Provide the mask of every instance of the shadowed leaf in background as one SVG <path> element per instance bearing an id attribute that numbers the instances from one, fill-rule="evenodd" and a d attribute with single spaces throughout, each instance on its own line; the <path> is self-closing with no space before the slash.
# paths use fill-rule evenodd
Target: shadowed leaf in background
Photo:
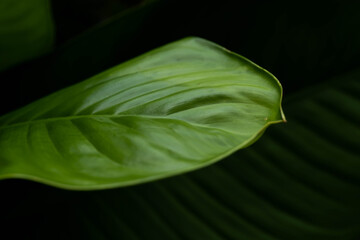
<path id="1" fill-rule="evenodd" d="M 0 3 L 0 71 L 1 71 L 21 62 L 37 57 L 49 52 L 53 48 L 54 34 L 54 28 L 50 8 L 50 2 L 47 0 L 15 0 L 2 0 Z"/>
<path id="2" fill-rule="evenodd" d="M 74 26 L 74 31 L 82 32 L 80 35 L 74 36 L 64 44 L 57 38 L 57 44 L 51 54 L 24 63 L 0 73 L 0 78 L 5 80 L 6 87 L 0 88 L 0 102 L 7 102 L 0 110 L 0 115 L 23 106 L 33 101 L 65 87 L 75 84 L 118 64 L 141 54 L 168 42 L 162 42 L 162 44 L 153 44 L 149 46 L 147 42 L 142 41 L 143 24 L 151 19 L 161 5 L 159 0 L 147 0 L 137 5 L 127 8 L 100 22 L 90 29 L 78 29 Z M 54 6 L 62 5 L 62 8 L 58 9 L 62 14 L 59 18 L 55 17 L 56 26 L 65 24 L 71 11 L 73 6 L 63 6 L 63 1 L 55 1 Z M 56 36 L 61 35 L 57 30 Z"/>

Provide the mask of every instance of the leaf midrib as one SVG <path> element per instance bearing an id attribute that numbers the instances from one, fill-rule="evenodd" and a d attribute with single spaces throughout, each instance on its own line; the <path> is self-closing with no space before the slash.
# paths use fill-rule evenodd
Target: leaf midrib
<path id="1" fill-rule="evenodd" d="M 141 115 L 112 115 L 106 114 L 108 115 L 84 115 L 70 116 L 58 117 L 39 119 L 22 122 L 16 123 L 11 124 L 3 126 L 0 126 L 0 131 L 4 129 L 30 124 L 45 122 L 49 122 L 67 120 L 86 118 L 111 118 L 132 117 L 142 118 L 159 119 L 165 119 L 178 121 L 187 124 L 191 125 L 194 127 L 198 127 L 216 130 L 221 131 L 227 134 L 233 134 L 238 135 L 238 133 L 219 128 L 212 127 L 207 125 L 204 125 L 188 121 L 178 118 L 173 118 L 166 116 Z"/>

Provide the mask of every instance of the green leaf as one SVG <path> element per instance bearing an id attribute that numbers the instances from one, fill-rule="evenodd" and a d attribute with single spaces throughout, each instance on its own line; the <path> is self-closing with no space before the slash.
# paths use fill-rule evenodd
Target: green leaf
<path id="1" fill-rule="evenodd" d="M 246 59 L 215 44 L 199 38 L 187 38 L 157 49 L 111 69 L 85 81 L 44 98 L 21 109 L 0 118 L 0 178 L 21 178 L 33 180 L 64 188 L 90 190 L 130 185 L 170 176 L 203 167 L 221 159 L 239 149 L 247 146 L 256 140 L 270 124 L 286 121 L 281 109 L 282 90 L 279 82 L 268 72 Z"/>
<path id="2" fill-rule="evenodd" d="M 54 28 L 51 16 L 50 4 L 48 0 L 34 0 L 30 1 L 26 0 L 1 0 L 0 5 L 0 71 L 26 60 L 36 57 L 48 52 L 52 47 L 54 39 Z"/>

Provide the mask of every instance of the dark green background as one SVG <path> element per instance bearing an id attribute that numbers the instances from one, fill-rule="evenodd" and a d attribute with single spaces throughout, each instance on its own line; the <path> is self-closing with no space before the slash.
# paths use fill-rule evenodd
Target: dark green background
<path id="1" fill-rule="evenodd" d="M 154 48 L 186 36 L 199 36 L 215 42 L 250 59 L 271 72 L 279 79 L 284 88 L 285 113 L 290 112 L 290 118 L 295 122 L 307 121 L 306 104 L 291 104 L 291 96 L 304 89 L 312 89 L 314 85 L 322 84 L 324 88 L 336 81 L 341 82 L 343 78 L 337 77 L 360 68 L 360 2 L 356 1 L 211 1 L 174 1 L 52 0 L 53 16 L 56 28 L 56 43 L 54 51 L 44 56 L 15 66 L 0 74 L 1 115 L 59 89 L 83 80 L 108 68 Z M 267 179 L 266 165 L 257 163 L 256 150 L 266 152 L 269 137 L 280 142 L 289 149 L 299 147 L 298 151 L 304 162 L 312 160 L 296 143 L 289 143 L 285 134 L 279 134 L 287 129 L 302 132 L 289 122 L 288 126 L 279 126 L 266 133 L 263 140 L 241 153 L 236 160 L 230 158 L 215 166 L 197 172 L 152 183 L 128 188 L 93 192 L 71 192 L 21 180 L 0 181 L 1 201 L 1 217 L 6 223 L 1 225 L 1 239 L 268 239 L 248 233 L 248 224 L 258 226 L 258 232 L 266 232 L 275 239 L 360 239 L 360 176 L 359 161 L 351 167 L 354 171 L 351 176 L 340 173 L 325 164 L 315 164 L 318 170 L 341 175 L 340 179 L 348 181 L 350 188 L 341 188 L 341 184 L 332 186 L 333 182 L 317 186 L 317 180 L 327 183 L 320 175 L 305 176 L 305 185 L 338 200 L 349 207 L 345 210 L 322 200 L 310 192 L 297 189 L 297 185 L 285 184 L 275 178 Z M 327 232 L 316 231 L 283 216 L 275 218 L 262 207 L 266 203 L 258 202 L 258 208 L 252 209 L 249 203 L 254 202 L 246 193 L 250 187 L 260 199 L 266 199 L 274 206 L 305 222 L 315 225 L 326 226 Z M 210 201 L 193 203 L 207 198 L 200 194 L 210 194 L 217 196 L 217 200 L 227 199 L 224 208 L 233 210 L 242 220 L 233 221 Z M 359 160 L 359 137 L 355 134 L 338 143 L 344 145 Z M 282 156 L 285 172 L 296 175 L 296 171 L 308 171 L 286 156 Z M 359 109 L 350 103 L 345 109 L 354 109 L 352 125 L 360 127 Z M 218 169 L 228 169 L 241 183 L 235 184 Z M 331 226 L 344 226 L 344 233 L 330 233 Z M 269 162 L 278 151 L 274 147 L 265 157 Z M 182 207 L 196 213 L 201 217 L 195 221 Z M 320 132 L 330 138 L 339 138 L 325 128 Z M 205 234 L 206 229 L 200 222 L 206 222 L 207 228 L 214 229 L 214 233 Z M 356 99 L 359 92 L 345 86 Z M 208 192 L 202 193 L 192 181 L 196 182 Z M 303 209 L 315 208 L 301 213 L 302 204 L 307 205 Z M 321 123 L 311 128 L 321 129 Z M 314 139 L 308 139 L 310 143 L 317 144 Z M 216 224 L 225 225 L 217 230 Z M 318 119 L 326 119 L 320 113 Z M 237 230 L 245 235 L 235 234 Z M 221 186 L 214 187 L 218 181 Z M 283 154 L 286 150 L 278 150 Z"/>

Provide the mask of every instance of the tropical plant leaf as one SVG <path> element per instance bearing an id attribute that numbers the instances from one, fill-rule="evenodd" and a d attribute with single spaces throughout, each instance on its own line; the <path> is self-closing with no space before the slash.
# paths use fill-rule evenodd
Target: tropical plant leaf
<path id="1" fill-rule="evenodd" d="M 0 71 L 20 62 L 36 57 L 48 52 L 52 48 L 54 37 L 54 28 L 51 15 L 50 4 L 48 0 L 35 0 L 31 1 L 25 0 L 19 0 L 15 1 L 11 0 L 2 0 L 0 4 Z"/>
<path id="2" fill-rule="evenodd" d="M 208 165 L 254 142 L 270 124 L 285 121 L 281 108 L 282 89 L 279 82 L 269 73 L 248 60 L 229 51 L 215 44 L 199 38 L 187 38 L 155 50 L 118 66 L 83 82 L 53 94 L 14 112 L 0 118 L 0 178 L 25 178 L 69 189 L 98 189 L 135 184 L 181 173 Z"/>
<path id="3" fill-rule="evenodd" d="M 288 124 L 271 127 L 262 138 L 249 148 L 237 152 L 223 161 L 201 170 L 151 183 L 131 187 L 100 191 L 84 192 L 64 191 L 39 185 L 29 185 L 1 182 L 9 201 L 15 202 L 3 217 L 9 225 L 26 227 L 27 231 L 10 232 L 14 236 L 30 239 L 63 239 L 70 235 L 74 239 L 140 239 L 144 240 L 159 239 L 179 240 L 184 239 L 238 239 L 261 240 L 356 240 L 360 238 L 360 144 L 358 140 L 360 136 L 360 97 L 360 70 L 328 83 L 293 96 L 284 106 L 287 114 Z M 7 194 L 6 187 L 20 189 L 17 193 Z"/>

